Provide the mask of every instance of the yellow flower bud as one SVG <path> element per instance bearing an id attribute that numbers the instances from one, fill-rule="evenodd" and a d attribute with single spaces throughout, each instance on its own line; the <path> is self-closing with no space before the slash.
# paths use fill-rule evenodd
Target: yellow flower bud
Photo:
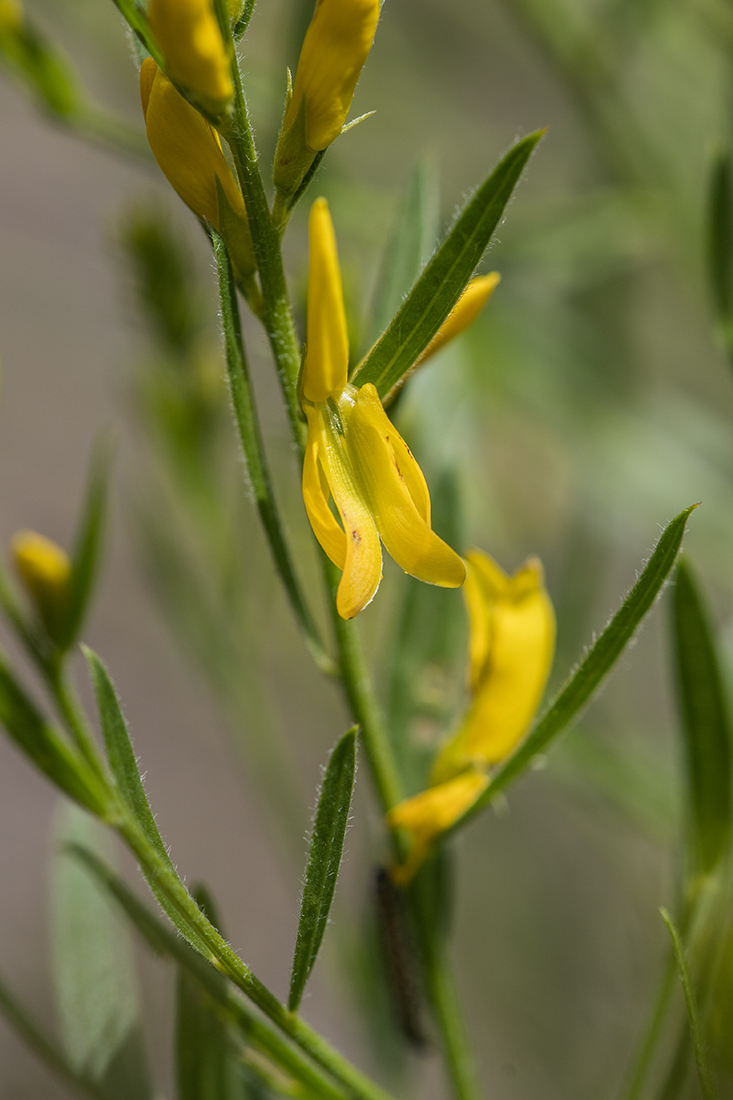
<path id="1" fill-rule="evenodd" d="M 380 11 L 379 0 L 317 0 L 315 12 L 304 39 L 292 92 L 286 109 L 275 158 L 273 179 L 277 188 L 290 195 L 297 190 L 318 152 L 324 150 L 342 131 L 360 73 L 373 42 Z"/>
<path id="2" fill-rule="evenodd" d="M 24 13 L 21 4 L 16 0 L 0 0 L 0 33 L 17 31 L 22 27 L 24 20 Z"/>
<path id="3" fill-rule="evenodd" d="M 499 273 L 493 272 L 485 276 L 480 276 L 471 280 L 446 320 L 416 362 L 415 367 L 422 364 L 465 330 L 477 317 L 500 281 L 501 277 Z"/>
<path id="4" fill-rule="evenodd" d="M 206 121 L 179 93 L 151 58 L 145 58 L 140 71 L 140 90 L 148 140 L 157 162 L 166 178 L 182 199 L 198 216 L 206 220 L 224 236 L 238 277 L 245 278 L 253 273 L 256 267 L 243 197 L 231 170 L 223 154 L 218 135 Z M 229 207 L 226 218 L 220 208 L 217 178 Z"/>
<path id="5" fill-rule="evenodd" d="M 12 554 L 15 566 L 49 634 L 56 637 L 62 624 L 68 604 L 71 563 L 65 551 L 55 543 L 41 535 L 31 531 L 18 531 L 12 541 Z"/>
<path id="6" fill-rule="evenodd" d="M 488 786 L 488 776 L 474 767 L 455 778 L 428 789 L 400 803 L 387 814 L 387 821 L 390 828 L 403 830 L 408 833 L 410 841 L 409 855 L 405 863 L 392 869 L 391 877 L 398 886 L 404 886 L 408 884 L 421 864 L 432 843 L 464 814 Z"/>
<path id="7" fill-rule="evenodd" d="M 149 17 L 151 27 L 164 55 L 170 78 L 193 95 L 210 114 L 218 115 L 229 105 L 234 93 L 227 53 L 211 0 L 150 0 Z"/>

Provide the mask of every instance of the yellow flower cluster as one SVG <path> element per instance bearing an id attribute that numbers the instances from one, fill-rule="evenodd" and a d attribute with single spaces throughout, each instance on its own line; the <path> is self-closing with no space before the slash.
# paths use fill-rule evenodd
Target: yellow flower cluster
<path id="1" fill-rule="evenodd" d="M 390 827 L 406 831 L 411 845 L 406 862 L 392 871 L 396 883 L 403 885 L 410 881 L 435 840 L 466 813 L 489 784 L 488 768 L 506 758 L 527 732 L 541 698 L 552 663 L 555 638 L 555 614 L 544 586 L 542 566 L 536 559 L 530 560 L 510 578 L 484 551 L 473 550 L 466 554 L 467 576 L 463 590 L 469 618 L 469 646 L 468 677 L 470 704 L 457 731 L 441 749 L 434 763 L 431 788 L 397 805 L 388 816 Z"/>

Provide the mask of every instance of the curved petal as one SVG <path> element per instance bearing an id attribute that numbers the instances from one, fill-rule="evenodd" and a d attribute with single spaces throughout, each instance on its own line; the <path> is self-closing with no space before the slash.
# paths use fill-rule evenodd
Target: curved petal
<path id="1" fill-rule="evenodd" d="M 389 827 L 406 830 L 410 838 L 410 847 L 406 863 L 392 870 L 392 877 L 397 884 L 403 886 L 409 883 L 422 862 L 432 842 L 451 826 L 466 812 L 488 785 L 488 777 L 477 769 L 471 768 L 451 780 L 428 789 L 394 807 L 387 815 Z"/>
<path id="2" fill-rule="evenodd" d="M 538 561 L 531 560 L 506 582 L 504 593 L 488 602 L 488 614 L 492 621 L 489 651 L 484 674 L 477 686 L 472 704 L 458 734 L 446 744 L 436 760 L 432 775 L 434 782 L 442 782 L 461 771 L 469 764 L 491 765 L 505 758 L 527 731 L 541 698 L 551 666 L 554 651 L 555 621 L 553 608 L 544 586 L 542 567 Z M 471 559 L 469 568 L 476 569 Z"/>
<path id="3" fill-rule="evenodd" d="M 304 502 L 307 514 L 317 540 L 332 562 L 340 569 L 344 569 L 346 558 L 346 537 L 330 509 L 328 503 L 330 488 L 320 462 L 323 429 L 321 415 L 316 411 L 305 407 L 308 420 L 308 435 L 304 460 L 302 486 Z"/>
<path id="4" fill-rule="evenodd" d="M 325 421 L 326 414 L 319 410 L 314 414 L 321 416 L 324 425 L 322 450 L 318 453 L 343 524 L 345 543 L 345 558 L 342 576 L 337 595 L 337 609 L 342 618 L 351 619 L 366 607 L 375 595 L 382 577 L 382 556 L 378 532 L 367 503 L 362 496 L 344 449 L 343 438 Z"/>
<path id="5" fill-rule="evenodd" d="M 465 578 L 465 567 L 461 558 L 431 530 L 424 517 L 424 502 L 418 507 L 410 489 L 421 499 L 415 470 L 419 468 L 384 412 L 375 387 L 369 383 L 357 391 L 350 387 L 339 398 L 339 407 L 346 436 L 346 445 L 363 497 L 368 503 L 384 545 L 396 562 L 408 573 L 423 581 L 445 587 L 461 587 Z"/>

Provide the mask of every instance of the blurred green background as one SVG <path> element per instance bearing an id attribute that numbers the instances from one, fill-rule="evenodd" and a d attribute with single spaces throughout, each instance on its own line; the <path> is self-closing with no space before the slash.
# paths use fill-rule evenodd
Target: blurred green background
<path id="1" fill-rule="evenodd" d="M 711 156 L 731 136 L 733 12 L 724 0 L 453 0 L 388 0 L 351 113 L 377 112 L 331 148 L 312 192 L 329 197 L 338 234 L 355 346 L 363 348 L 380 256 L 417 163 L 440 182 L 440 228 L 518 134 L 549 126 L 483 268 L 502 272 L 502 284 L 474 329 L 420 372 L 400 408 L 400 425 L 434 486 L 452 469 L 459 487 L 464 545 L 479 544 L 511 571 L 531 552 L 541 556 L 559 618 L 557 683 L 618 604 L 669 518 L 699 500 L 685 545 L 707 588 L 727 653 L 733 655 L 730 612 L 733 593 L 733 373 L 716 335 L 706 272 L 706 216 Z M 188 881 L 205 880 L 219 898 L 231 941 L 258 974 L 283 996 L 295 929 L 306 832 L 323 761 L 346 720 L 335 692 L 310 666 L 268 564 L 255 513 L 241 488 L 222 387 L 211 263 L 203 236 L 153 166 L 132 165 L 45 124 L 16 87 L 0 84 L 0 313 L 0 540 L 29 525 L 64 543 L 70 537 L 93 437 L 110 425 L 117 441 L 114 518 L 107 569 L 88 637 L 116 675 L 163 835 Z M 657 906 L 674 904 L 679 854 L 679 738 L 671 683 L 668 609 L 664 598 L 602 695 L 540 770 L 511 792 L 506 808 L 474 822 L 457 847 L 456 964 L 488 1097 L 545 1100 L 617 1096 L 651 1000 L 666 941 Z M 4 740 L 0 745 L 0 966 L 42 1018 L 52 1022 L 47 871 L 55 797 Z M 367 937 L 372 864 L 381 855 L 380 825 L 362 767 L 340 899 L 306 1007 L 307 1018 L 385 1080 L 400 1081 L 395 1063 L 376 1066 L 363 1010 L 369 983 L 339 976 L 345 955 Z M 67 52 L 98 100 L 138 125 L 137 80 L 123 26 L 108 0 L 29 0 L 29 11 Z M 128 245 L 142 204 L 170 229 L 191 266 L 195 355 L 174 364 L 139 315 Z M 299 2 L 261 0 L 240 51 L 259 147 L 269 162 L 279 124 L 287 63 L 294 67 L 310 7 Z M 255 323 L 246 324 L 248 344 L 273 461 L 304 573 L 316 588 L 317 572 L 265 342 Z M 159 1088 L 169 1093 L 171 974 L 145 956 L 141 970 Z M 0 1022 L 0 1094 L 11 1099 L 65 1095 Z M 413 584 L 388 563 L 381 594 L 362 617 L 375 669 L 387 667 L 398 602 Z M 406 737 L 429 743 L 460 678 L 459 668 L 429 663 Z M 301 316 L 305 290 L 304 207 L 290 228 L 287 247 L 296 304 Z M 442 1094 L 429 1053 L 413 1065 L 413 1095 Z M 162 424 L 185 424 L 186 408 L 197 410 L 195 446 L 177 448 Z M 228 613 L 228 628 L 216 632 L 217 611 Z M 188 506 L 173 503 L 183 485 Z"/>

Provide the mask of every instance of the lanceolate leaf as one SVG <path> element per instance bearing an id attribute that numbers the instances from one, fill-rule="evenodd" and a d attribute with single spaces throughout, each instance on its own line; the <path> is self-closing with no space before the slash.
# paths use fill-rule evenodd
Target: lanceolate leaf
<path id="1" fill-rule="evenodd" d="M 288 1006 L 292 1012 L 297 1009 L 321 944 L 333 898 L 341 860 L 353 789 L 356 758 L 356 728 L 345 734 L 333 751 L 329 760 L 317 808 L 306 869 L 306 874 L 292 970 Z"/>
<path id="2" fill-rule="evenodd" d="M 351 379 L 356 386 L 373 382 L 382 398 L 396 385 L 426 347 L 453 308 L 479 263 L 528 160 L 543 132 L 535 132 L 515 144 L 465 207 L 385 332 L 368 354 Z"/>
<path id="3" fill-rule="evenodd" d="M 729 149 L 721 149 L 717 153 L 711 166 L 709 188 L 708 231 L 708 261 L 710 282 L 717 314 L 724 328 L 730 328 L 733 323 L 733 167 Z M 725 332 L 729 337 L 733 333 Z"/>
<path id="4" fill-rule="evenodd" d="M 694 865 L 704 871 L 712 870 L 728 847 L 731 830 L 731 745 L 729 720 L 713 638 L 697 586 L 689 566 L 683 557 L 677 568 L 673 602 L 674 651 L 678 691 L 684 738 L 690 821 L 689 846 Z"/>
<path id="5" fill-rule="evenodd" d="M 58 731 L 46 723 L 7 666 L 0 657 L 0 721 L 12 739 L 37 767 L 62 791 L 98 816 L 104 816 L 108 808 L 107 794 L 100 781 L 74 746 Z"/>
<path id="6" fill-rule="evenodd" d="M 120 793 L 150 845 L 164 864 L 177 878 L 177 873 L 169 857 L 152 814 L 144 789 L 127 727 L 115 689 L 104 665 L 93 651 L 84 646 L 83 650 L 91 673 L 108 760 Z M 150 886 L 162 907 L 173 922 L 192 944 L 208 956 L 208 951 L 203 943 L 164 895 L 153 877 L 146 875 Z"/>
<path id="7" fill-rule="evenodd" d="M 534 757 L 546 750 L 548 746 L 577 715 L 606 677 L 639 627 L 667 579 L 678 554 L 689 515 L 697 505 L 693 505 L 681 513 L 666 527 L 651 557 L 628 596 L 524 742 L 496 773 L 486 790 L 461 819 L 453 826 L 451 831 L 460 827 L 528 769 Z"/>

